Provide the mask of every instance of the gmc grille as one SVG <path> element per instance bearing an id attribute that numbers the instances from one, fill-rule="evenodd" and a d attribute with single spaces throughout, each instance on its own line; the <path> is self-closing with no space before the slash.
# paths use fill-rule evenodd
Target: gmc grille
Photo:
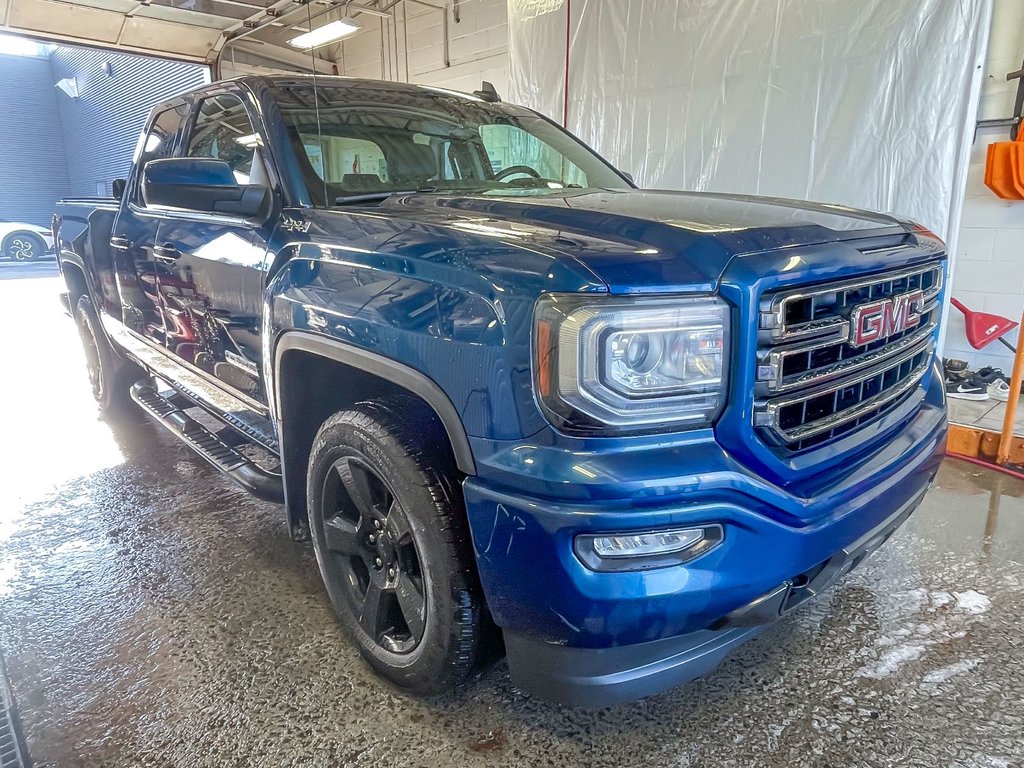
<path id="1" fill-rule="evenodd" d="M 756 429 L 768 443 L 790 453 L 816 447 L 851 432 L 897 406 L 915 388 L 929 366 L 934 347 L 934 333 L 941 311 L 939 303 L 943 277 L 942 261 L 868 276 L 767 294 L 761 299 L 754 416 Z M 917 307 L 921 318 L 877 341 L 856 345 L 851 333 L 851 315 L 856 307 L 907 295 L 924 296 Z"/>

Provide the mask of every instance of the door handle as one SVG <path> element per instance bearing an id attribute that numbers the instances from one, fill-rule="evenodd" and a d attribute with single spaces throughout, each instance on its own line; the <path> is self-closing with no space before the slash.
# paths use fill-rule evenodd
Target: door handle
<path id="1" fill-rule="evenodd" d="M 153 252 L 154 258 L 166 262 L 172 262 L 180 258 L 182 254 L 177 248 L 170 244 L 159 245 L 153 247 Z"/>
<path id="2" fill-rule="evenodd" d="M 131 247 L 131 242 L 126 237 L 118 236 L 114 236 L 109 239 L 109 245 L 115 249 L 126 250 Z"/>

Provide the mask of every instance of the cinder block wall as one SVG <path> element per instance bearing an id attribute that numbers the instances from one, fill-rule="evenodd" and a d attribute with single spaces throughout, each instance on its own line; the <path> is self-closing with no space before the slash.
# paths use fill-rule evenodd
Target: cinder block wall
<path id="1" fill-rule="evenodd" d="M 449 67 L 444 65 L 442 12 L 407 2 L 396 7 L 395 27 L 367 14 L 359 15 L 362 30 L 341 42 L 339 59 L 340 74 L 354 77 L 375 78 L 432 85 L 466 91 L 477 90 L 483 80 L 491 81 L 500 94 L 508 94 L 508 33 L 506 0 L 459 0 L 459 22 L 455 23 L 450 6 L 447 11 L 449 22 Z"/>

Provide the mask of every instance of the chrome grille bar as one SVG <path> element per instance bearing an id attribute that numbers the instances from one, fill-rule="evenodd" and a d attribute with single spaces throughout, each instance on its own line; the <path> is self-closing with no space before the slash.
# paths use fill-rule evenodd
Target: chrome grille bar
<path id="1" fill-rule="evenodd" d="M 766 442 L 788 452 L 805 450 L 851 432 L 898 405 L 917 386 L 928 369 L 934 353 L 935 333 L 941 312 L 940 300 L 943 284 L 943 260 L 937 259 L 921 264 L 866 276 L 770 293 L 760 301 L 760 327 L 755 379 L 754 424 Z M 854 310 L 870 305 L 877 309 L 884 301 L 920 291 L 925 296 L 919 319 L 915 317 L 907 327 L 896 327 L 887 338 L 856 344 L 852 341 L 851 316 L 858 316 Z"/>
<path id="2" fill-rule="evenodd" d="M 780 399 L 769 402 L 766 409 L 766 424 L 788 442 L 798 442 L 836 428 L 859 418 L 869 412 L 898 398 L 916 384 L 926 371 L 931 357 L 930 345 L 924 353 L 911 350 L 881 369 L 863 375 L 851 381 L 845 381 L 842 387 L 832 387 L 820 388 L 812 393 L 789 399 Z M 860 385 L 877 376 L 881 376 L 922 354 L 924 359 L 911 368 L 907 375 L 899 379 L 898 384 L 882 391 L 875 395 L 859 401 L 854 405 L 834 412 L 825 417 L 811 421 L 806 421 L 793 428 L 785 428 L 780 422 L 780 415 L 785 407 L 806 403 L 813 399 L 837 394 L 843 389 Z"/>
<path id="3" fill-rule="evenodd" d="M 929 303 L 940 294 L 943 282 L 943 271 L 941 263 L 931 262 L 927 264 L 866 277 L 857 278 L 775 294 L 762 305 L 760 315 L 760 328 L 770 331 L 772 342 L 790 341 L 823 335 L 831 335 L 837 340 L 845 341 L 848 337 L 848 326 L 844 317 L 839 314 L 831 314 L 822 318 L 815 317 L 815 303 L 823 298 L 852 293 L 867 288 L 873 291 L 877 288 L 879 296 L 885 294 L 884 286 L 906 281 L 908 286 L 921 287 L 924 291 L 925 302 Z M 799 322 L 792 322 L 789 318 L 790 307 L 799 302 L 810 302 L 812 317 Z"/>
<path id="4" fill-rule="evenodd" d="M 770 349 L 761 353 L 756 377 L 767 384 L 767 390 L 773 394 L 787 392 L 854 374 L 912 348 L 924 347 L 929 341 L 938 322 L 938 303 L 933 301 L 922 313 L 922 324 L 909 335 L 903 337 L 884 347 L 824 366 L 808 369 L 796 375 L 785 376 L 786 362 L 791 357 L 812 353 L 828 345 L 817 339 L 794 346 Z"/>

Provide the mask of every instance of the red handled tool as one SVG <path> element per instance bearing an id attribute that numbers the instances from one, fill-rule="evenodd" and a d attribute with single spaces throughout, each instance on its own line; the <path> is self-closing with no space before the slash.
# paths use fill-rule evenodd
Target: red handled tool
<path id="1" fill-rule="evenodd" d="M 956 299 L 952 297 L 951 301 L 952 305 L 962 312 L 965 318 L 965 331 L 968 342 L 974 349 L 981 349 L 990 343 L 997 340 L 1015 353 L 1017 349 L 1003 338 L 1005 334 L 1017 327 L 1018 323 L 1007 318 L 988 313 L 971 311 Z"/>

